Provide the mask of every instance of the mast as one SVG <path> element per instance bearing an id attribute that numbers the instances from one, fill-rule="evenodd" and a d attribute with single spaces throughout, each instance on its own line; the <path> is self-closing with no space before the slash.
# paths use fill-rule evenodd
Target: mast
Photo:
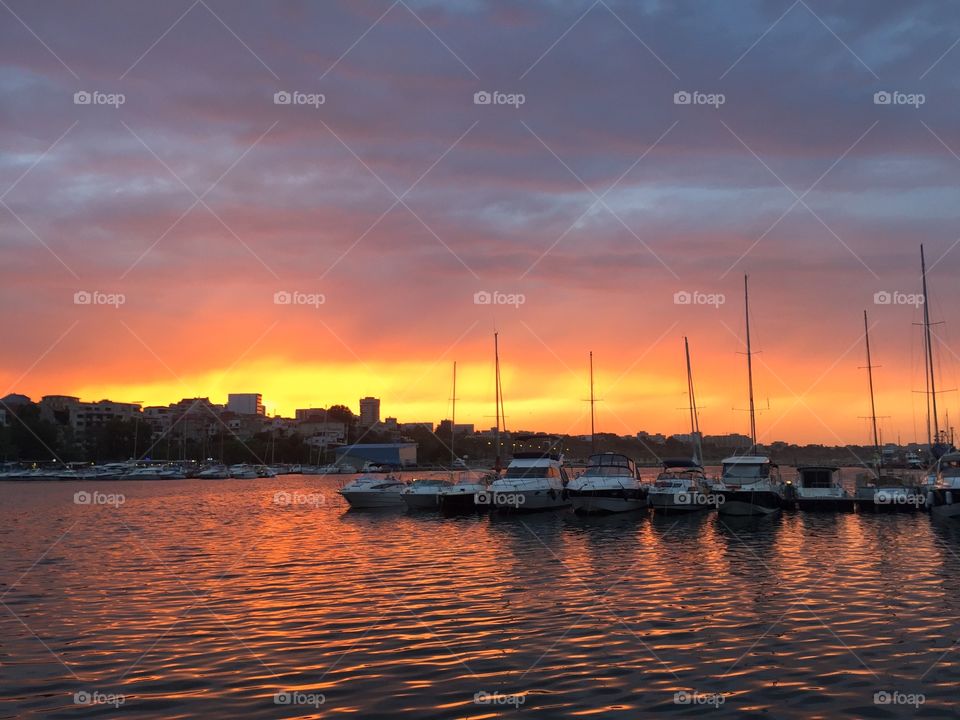
<path id="1" fill-rule="evenodd" d="M 756 446 L 756 433 L 755 412 L 753 382 L 752 369 L 752 356 L 750 330 L 749 297 L 748 287 L 748 275 L 744 275 L 745 301 L 746 333 L 749 397 L 750 429 L 751 439 L 751 453 Z"/>
<path id="2" fill-rule="evenodd" d="M 498 345 L 498 333 L 494 332 L 495 350 L 495 416 L 496 420 L 495 431 L 495 452 L 496 452 L 494 469 L 499 474 L 501 466 L 501 441 L 500 437 L 501 403 L 500 371 Z"/>
<path id="3" fill-rule="evenodd" d="M 923 321 L 925 336 L 925 352 L 926 356 L 930 398 L 928 409 L 932 409 L 928 418 L 928 436 L 930 432 L 929 424 L 932 418 L 933 431 L 932 436 L 927 438 L 930 442 L 930 453 L 934 453 L 933 444 L 940 441 L 939 423 L 936 400 L 936 389 L 934 373 L 934 365 L 930 327 L 929 308 L 924 251 L 921 243 L 921 257 L 923 304 Z"/>
<path id="4" fill-rule="evenodd" d="M 452 407 L 451 432 L 451 439 L 450 443 L 451 459 L 452 463 L 456 461 L 456 455 L 454 449 L 456 418 L 456 360 L 453 363 L 453 384 Z"/>
<path id="5" fill-rule="evenodd" d="M 590 374 L 590 399 L 591 421 L 591 455 L 596 454 L 595 431 L 595 416 L 594 411 L 595 403 L 593 369 L 593 354 L 591 350 L 589 354 Z"/>
<path id="6" fill-rule="evenodd" d="M 879 438 L 875 406 L 874 391 L 872 372 L 873 368 L 871 358 L 868 323 L 866 310 L 864 310 L 864 323 L 866 347 L 867 366 L 870 397 L 873 438 L 877 463 L 878 477 L 882 466 L 882 455 Z"/>
<path id="7" fill-rule="evenodd" d="M 686 363 L 688 386 L 688 393 L 690 401 L 690 411 L 691 433 L 694 450 L 694 458 L 698 463 L 702 461 L 702 457 L 701 440 L 692 374 L 689 346 L 687 337 L 685 335 L 684 340 Z"/>

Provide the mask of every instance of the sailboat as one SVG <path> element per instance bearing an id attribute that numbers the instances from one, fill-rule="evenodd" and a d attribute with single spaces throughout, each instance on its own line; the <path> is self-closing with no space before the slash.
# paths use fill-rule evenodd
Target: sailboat
<path id="1" fill-rule="evenodd" d="M 864 310 L 864 324 L 867 360 L 868 381 L 870 396 L 872 430 L 876 463 L 875 474 L 862 476 L 857 479 L 856 500 L 861 511 L 888 512 L 903 512 L 916 511 L 924 499 L 917 489 L 900 476 L 884 473 L 882 452 L 880 446 L 875 403 L 872 371 L 873 367 L 871 360 L 867 314 Z"/>
<path id="2" fill-rule="evenodd" d="M 401 491 L 401 497 L 409 510 L 436 510 L 441 509 L 441 497 L 444 491 L 454 486 L 455 482 L 454 474 L 452 470 L 448 479 L 434 477 L 414 479 L 408 486 Z M 450 449 L 452 466 L 456 467 L 458 459 L 454 450 L 454 445 L 456 422 L 455 406 L 456 402 L 456 360 L 453 364 L 453 407 L 451 421 Z"/>
<path id="3" fill-rule="evenodd" d="M 437 497 L 440 510 L 447 514 L 489 511 L 490 505 L 487 490 L 492 479 L 489 474 L 480 472 L 461 472 L 458 481 L 440 488 Z M 495 466 L 499 469 L 500 459 L 500 420 L 502 404 L 500 380 L 498 333 L 494 332 L 495 365 L 495 392 L 496 424 L 495 436 L 496 456 Z M 455 429 L 456 379 L 456 363 L 454 364 L 452 425 Z M 453 447 L 453 433 L 451 439 L 451 454 L 455 468 L 459 466 Z"/>
<path id="4" fill-rule="evenodd" d="M 691 367 L 688 338 L 684 337 L 684 343 L 687 373 L 692 450 L 692 458 L 663 459 L 662 469 L 649 492 L 650 505 L 659 513 L 674 512 L 690 512 L 706 509 L 716 504 L 720 496 L 713 494 L 702 466 L 702 456 L 701 437 Z"/>
<path id="5" fill-rule="evenodd" d="M 718 504 L 718 512 L 723 515 L 745 516 L 770 515 L 781 511 L 785 499 L 784 487 L 779 475 L 779 469 L 767 456 L 751 454 L 726 458 L 722 462 L 722 473 L 719 485 L 715 487 L 715 492 L 722 497 L 722 502 Z M 751 443 L 750 453 L 754 452 L 757 444 L 753 385 L 748 282 L 748 276 L 744 276 L 748 384 Z"/>
<path id="6" fill-rule="evenodd" d="M 586 470 L 567 485 L 567 494 L 575 512 L 583 514 L 597 514 L 644 510 L 648 508 L 647 488 L 641 484 L 635 463 L 625 455 L 614 453 L 596 453 L 594 407 L 595 403 L 593 375 L 593 351 L 589 354 L 590 362 L 591 447 L 591 453 Z"/>

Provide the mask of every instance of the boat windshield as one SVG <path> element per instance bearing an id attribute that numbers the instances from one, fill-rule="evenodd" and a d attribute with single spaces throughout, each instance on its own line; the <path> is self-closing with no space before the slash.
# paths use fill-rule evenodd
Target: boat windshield
<path id="1" fill-rule="evenodd" d="M 583 474 L 588 476 L 597 477 L 634 477 L 631 468 L 617 465 L 605 465 L 603 466 L 591 466 L 587 468 Z"/>
<path id="2" fill-rule="evenodd" d="M 766 479 L 769 475 L 769 465 L 765 464 L 731 463 L 723 465 L 723 478 L 729 480 L 749 480 Z"/>
<path id="3" fill-rule="evenodd" d="M 553 466 L 509 466 L 504 474 L 504 478 L 515 479 L 538 478 L 560 478 L 560 473 L 557 467 Z"/>

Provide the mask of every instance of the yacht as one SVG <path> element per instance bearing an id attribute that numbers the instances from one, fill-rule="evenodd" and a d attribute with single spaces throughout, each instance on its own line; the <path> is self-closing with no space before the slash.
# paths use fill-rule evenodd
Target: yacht
<path id="1" fill-rule="evenodd" d="M 122 479 L 137 480 L 153 480 L 184 479 L 186 476 L 182 468 L 173 465 L 167 466 L 147 466 L 134 469 L 124 475 Z"/>
<path id="2" fill-rule="evenodd" d="M 903 477 L 885 474 L 876 474 L 870 473 L 859 477 L 857 481 L 856 501 L 861 512 L 912 512 L 917 510 L 924 504 L 926 499 L 920 489 Z"/>
<path id="3" fill-rule="evenodd" d="M 805 511 L 834 511 L 849 512 L 855 510 L 855 498 L 841 485 L 839 467 L 824 465 L 804 465 L 796 467 L 796 480 L 787 487 L 787 496 L 795 501 L 798 508 Z"/>
<path id="4" fill-rule="evenodd" d="M 257 469 L 251 466 L 244 464 L 232 465 L 229 470 L 231 478 L 238 479 L 252 479 L 258 477 Z"/>
<path id="5" fill-rule="evenodd" d="M 440 509 L 440 500 L 443 490 L 454 485 L 451 480 L 436 478 L 420 478 L 414 480 L 402 490 L 401 496 L 408 509 L 423 509 L 436 510 Z"/>
<path id="6" fill-rule="evenodd" d="M 255 469 L 257 477 L 264 478 L 270 478 L 277 477 L 278 473 L 274 468 L 267 466 L 257 466 Z"/>
<path id="7" fill-rule="evenodd" d="M 649 503 L 656 512 L 693 512 L 716 507 L 721 500 L 719 495 L 715 494 L 707 479 L 703 468 L 696 459 L 664 459 L 661 470 L 649 492 Z"/>
<path id="8" fill-rule="evenodd" d="M 200 471 L 197 478 L 206 479 L 225 479 L 230 477 L 230 470 L 223 464 L 209 466 Z"/>
<path id="9" fill-rule="evenodd" d="M 582 474 L 568 483 L 566 492 L 576 513 L 597 514 L 644 510 L 648 508 L 647 488 L 641 484 L 634 462 L 624 455 L 613 453 L 593 454 L 589 459 L 587 468 Z"/>
<path id="10" fill-rule="evenodd" d="M 448 514 L 452 514 L 478 511 L 482 512 L 490 509 L 489 503 L 484 502 L 488 497 L 489 486 L 498 476 L 494 473 L 468 471 L 461 473 L 456 483 L 440 489 L 438 498 L 441 511 Z"/>
<path id="11" fill-rule="evenodd" d="M 486 500 L 499 510 L 506 511 L 532 511 L 552 509 L 569 506 L 570 502 L 566 490 L 569 479 L 562 465 L 562 459 L 559 455 L 546 452 L 533 451 L 515 453 L 503 476 L 491 483 Z"/>
<path id="12" fill-rule="evenodd" d="M 719 485 L 715 489 L 718 505 L 718 513 L 725 515 L 768 515 L 776 513 L 782 509 L 785 499 L 785 490 L 779 474 L 779 468 L 770 462 L 769 458 L 757 455 L 732 456 L 722 461 L 722 473 Z"/>
<path id="13" fill-rule="evenodd" d="M 941 456 L 936 465 L 936 484 L 926 492 L 926 507 L 933 515 L 941 517 L 955 517 L 960 516 L 960 452 L 950 452 Z"/>
<path id="14" fill-rule="evenodd" d="M 343 486 L 338 492 L 353 508 L 376 508 L 401 507 L 405 504 L 401 494 L 407 485 L 391 474 L 381 474 L 377 475 L 365 473 Z"/>

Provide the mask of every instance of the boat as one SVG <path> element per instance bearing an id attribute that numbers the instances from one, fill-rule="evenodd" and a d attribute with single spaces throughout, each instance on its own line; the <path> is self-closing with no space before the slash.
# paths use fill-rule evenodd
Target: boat
<path id="1" fill-rule="evenodd" d="M 730 456 L 722 461 L 722 473 L 719 485 L 713 489 L 717 495 L 718 513 L 722 515 L 748 516 L 771 515 L 781 511 L 784 503 L 784 486 L 780 478 L 778 467 L 770 462 L 768 457 L 761 455 Z M 747 359 L 751 452 L 757 447 L 753 383 L 748 284 L 748 276 L 744 275 Z"/>
<path id="2" fill-rule="evenodd" d="M 856 501 L 861 511 L 886 512 L 907 512 L 916 510 L 925 501 L 925 497 L 917 487 L 901 476 L 884 473 L 883 456 L 880 445 L 874 394 L 874 387 L 872 371 L 874 367 L 871 358 L 867 312 L 864 310 L 864 324 L 868 379 L 873 440 L 876 468 L 872 473 L 862 474 L 857 478 L 856 489 Z"/>
<path id="3" fill-rule="evenodd" d="M 161 466 L 153 465 L 133 469 L 125 474 L 122 479 L 129 480 L 159 480 L 184 479 L 186 476 L 182 468 L 174 465 Z"/>
<path id="4" fill-rule="evenodd" d="M 488 497 L 489 485 L 499 476 L 491 472 L 470 471 L 461 473 L 456 483 L 447 486 L 440 489 L 438 501 L 441 511 L 446 514 L 455 514 L 473 512 L 483 512 L 490 509 L 490 504 L 486 502 L 477 503 L 478 499 L 485 501 Z"/>
<path id="5" fill-rule="evenodd" d="M 801 465 L 796 468 L 796 479 L 787 486 L 787 495 L 802 511 L 830 511 L 853 512 L 856 505 L 855 499 L 840 483 L 840 472 L 838 467 L 825 465 Z"/>
<path id="6" fill-rule="evenodd" d="M 274 468 L 267 466 L 257 466 L 255 469 L 257 477 L 264 478 L 270 478 L 277 477 L 278 473 Z"/>
<path id="7" fill-rule="evenodd" d="M 920 247 L 923 309 L 924 347 L 924 359 L 926 383 L 928 444 L 932 470 L 941 456 L 955 449 L 946 430 L 940 430 L 937 402 L 938 392 L 936 388 L 935 365 L 929 311 L 929 299 L 924 251 L 922 243 Z"/>
<path id="8" fill-rule="evenodd" d="M 450 480 L 438 478 L 419 478 L 414 480 L 401 491 L 402 498 L 408 509 L 415 510 L 421 509 L 430 510 L 439 510 L 441 493 L 445 488 L 452 487 L 454 483 Z"/>
<path id="9" fill-rule="evenodd" d="M 935 517 L 960 517 L 960 452 L 950 452 L 941 456 L 936 463 L 936 481 L 933 487 L 927 489 L 925 496 L 926 509 Z"/>
<path id="10" fill-rule="evenodd" d="M 906 479 L 900 476 L 885 474 L 877 475 L 871 472 L 858 477 L 857 481 L 856 498 L 860 512 L 874 512 L 895 513 L 914 512 L 926 503 L 926 498 L 918 487 Z"/>
<path id="11" fill-rule="evenodd" d="M 487 501 L 499 510 L 509 512 L 526 512 L 561 508 L 571 505 L 567 491 L 568 477 L 562 463 L 562 456 L 548 452 L 532 451 L 515 453 L 503 476 L 492 482 L 489 487 Z"/>
<path id="12" fill-rule="evenodd" d="M 662 468 L 649 491 L 649 504 L 657 513 L 686 513 L 709 509 L 718 506 L 721 496 L 714 493 L 702 467 L 696 458 L 667 458 L 662 461 Z"/>
<path id="13" fill-rule="evenodd" d="M 232 465 L 229 470 L 231 478 L 238 479 L 253 479 L 259 476 L 256 468 L 245 464 Z"/>
<path id="14" fill-rule="evenodd" d="M 337 491 L 354 508 L 375 508 L 404 507 L 404 502 L 400 493 L 408 486 L 392 474 L 380 475 L 365 473 L 351 481 Z"/>
<path id="15" fill-rule="evenodd" d="M 641 484 L 634 461 L 626 456 L 614 453 L 591 454 L 586 471 L 568 483 L 566 491 L 575 512 L 582 514 L 602 514 L 643 510 L 648 508 L 647 487 Z"/>
<path id="16" fill-rule="evenodd" d="M 768 457 L 760 455 L 745 455 L 726 458 L 722 462 L 722 473 L 719 485 L 714 488 L 714 493 L 720 496 L 717 500 L 718 512 L 723 515 L 746 516 L 772 515 L 782 510 L 785 500 L 785 489 L 779 473 L 779 469 Z"/>
<path id="17" fill-rule="evenodd" d="M 225 479 L 230 477 L 230 471 L 224 464 L 209 466 L 203 469 L 198 473 L 197 477 L 203 479 Z"/>

